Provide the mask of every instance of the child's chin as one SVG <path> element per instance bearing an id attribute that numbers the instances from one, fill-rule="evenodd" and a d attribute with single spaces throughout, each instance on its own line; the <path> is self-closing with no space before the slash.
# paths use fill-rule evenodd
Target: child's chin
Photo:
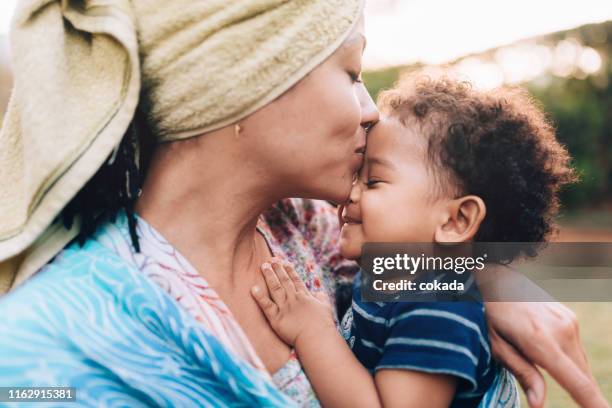
<path id="1" fill-rule="evenodd" d="M 340 253 L 343 257 L 348 259 L 355 260 L 359 259 L 361 255 L 361 245 L 354 242 L 348 241 L 350 240 L 341 239 L 340 246 Z"/>
<path id="2" fill-rule="evenodd" d="M 363 235 L 360 229 L 360 225 L 354 224 L 344 224 L 341 229 L 339 242 L 340 252 L 343 257 L 349 259 L 358 259 L 361 255 L 363 239 Z"/>

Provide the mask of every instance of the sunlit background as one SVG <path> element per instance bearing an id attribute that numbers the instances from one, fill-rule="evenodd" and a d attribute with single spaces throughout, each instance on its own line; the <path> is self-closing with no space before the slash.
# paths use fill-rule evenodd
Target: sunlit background
<path id="1" fill-rule="evenodd" d="M 550 33 L 559 32 L 584 25 L 612 20 L 612 3 L 599 0 L 573 1 L 519 0 L 508 2 L 477 0 L 452 2 L 438 0 L 431 1 L 381 0 L 369 2 L 367 13 L 368 46 L 365 56 L 366 69 L 378 69 L 386 67 L 418 63 L 428 65 L 452 64 L 448 69 L 454 74 L 468 78 L 481 87 L 490 88 L 505 84 L 516 84 L 542 78 L 545 74 L 583 79 L 601 72 L 603 67 L 603 59 L 608 57 L 607 52 L 599 48 L 607 43 L 607 32 L 602 28 L 595 28 L 589 33 L 587 46 L 578 35 L 569 35 L 564 38 L 545 37 Z M 607 85 L 606 76 L 601 75 L 597 78 L 603 88 Z"/>
<path id="2" fill-rule="evenodd" d="M 390 87 L 402 73 L 424 67 L 446 71 L 471 81 L 478 87 L 491 88 L 506 84 L 526 86 L 541 103 L 556 125 L 559 140 L 568 147 L 582 179 L 580 183 L 564 192 L 559 241 L 612 241 L 612 83 L 612 65 L 609 58 L 612 53 L 612 0 L 512 0 L 369 0 L 366 9 L 366 28 L 368 43 L 364 58 L 364 80 L 374 98 L 381 89 Z M 612 399 L 612 303 L 576 303 L 570 305 L 579 317 L 582 335 L 594 373 L 608 399 Z M 10 62 L 6 35 L 16 0 L 0 0 L 0 118 L 11 92 Z M 576 406 L 559 387 L 549 381 L 549 407 L 571 407 Z"/>
<path id="3" fill-rule="evenodd" d="M 415 63 L 436 64 L 449 62 L 462 56 L 513 43 L 520 40 L 573 28 L 590 23 L 597 23 L 612 19 L 612 3 L 600 0 L 569 1 L 541 0 L 523 0 L 503 1 L 477 0 L 452 1 L 444 0 L 371 0 L 367 3 L 366 16 L 368 43 L 365 59 L 367 68 Z"/>

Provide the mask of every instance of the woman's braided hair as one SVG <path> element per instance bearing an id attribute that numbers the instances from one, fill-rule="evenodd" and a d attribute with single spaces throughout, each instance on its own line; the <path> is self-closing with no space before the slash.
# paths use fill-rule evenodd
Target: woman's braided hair
<path id="1" fill-rule="evenodd" d="M 59 215 L 66 229 L 71 229 L 76 216 L 81 216 L 81 230 L 75 239 L 82 245 L 100 224 L 109 219 L 114 222 L 118 212 L 122 209 L 126 212 L 131 240 L 136 252 L 141 251 L 136 230 L 137 219 L 134 213 L 134 206 L 139 194 L 151 152 L 153 138 L 149 136 L 150 131 L 144 115 L 138 110 L 116 150 L 111 154 L 105 163 L 66 206 Z"/>

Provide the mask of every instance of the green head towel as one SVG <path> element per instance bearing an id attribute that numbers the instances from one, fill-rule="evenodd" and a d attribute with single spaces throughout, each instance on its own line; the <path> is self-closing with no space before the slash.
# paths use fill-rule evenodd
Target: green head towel
<path id="1" fill-rule="evenodd" d="M 107 160 L 126 132 L 142 96 L 146 102 L 148 122 L 161 142 L 192 137 L 236 122 L 272 101 L 296 83 L 336 50 L 357 22 L 363 9 L 362 0 L 20 0 L 12 22 L 10 40 L 14 87 L 0 135 L 0 293 L 20 283 L 47 262 L 78 233 L 79 222 L 68 231 L 56 219 L 65 206 Z"/>

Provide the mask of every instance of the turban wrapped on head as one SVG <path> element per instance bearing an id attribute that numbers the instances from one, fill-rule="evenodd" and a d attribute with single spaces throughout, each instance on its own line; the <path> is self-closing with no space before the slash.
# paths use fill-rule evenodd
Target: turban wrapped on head
<path id="1" fill-rule="evenodd" d="M 139 103 L 145 107 L 148 122 L 159 142 L 189 138 L 234 123 L 269 103 L 291 87 L 335 51 L 349 34 L 362 12 L 364 0 L 21 0 L 12 21 L 10 39 L 14 87 L 0 134 L 0 292 L 28 277 L 57 253 L 78 233 L 78 221 L 69 231 L 57 219 L 63 208 L 109 158 L 127 130 Z"/>

